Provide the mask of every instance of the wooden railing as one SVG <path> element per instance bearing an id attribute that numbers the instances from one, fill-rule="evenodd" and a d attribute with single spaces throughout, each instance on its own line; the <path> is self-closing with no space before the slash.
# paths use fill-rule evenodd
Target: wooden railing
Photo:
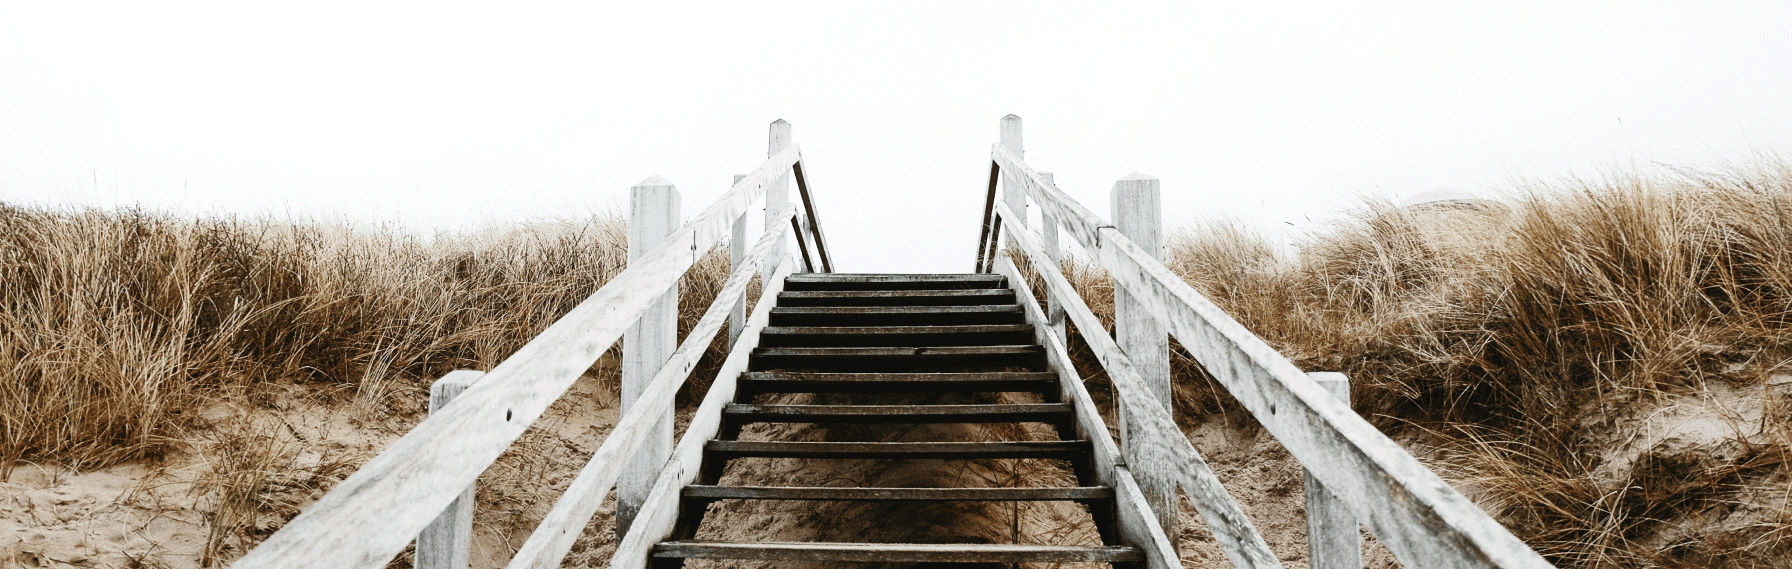
<path id="1" fill-rule="evenodd" d="M 235 564 L 239 568 L 332 567 L 382 568 L 416 538 L 418 567 L 465 567 L 470 533 L 470 489 L 479 475 L 626 332 L 623 417 L 509 564 L 512 568 L 558 566 L 605 497 L 624 475 L 643 482 L 630 496 L 627 488 L 618 488 L 619 499 L 642 505 L 633 536 L 675 514 L 654 484 L 670 452 L 670 418 L 675 394 L 723 325 L 732 319 L 730 352 L 709 395 L 731 390 L 785 280 L 799 262 L 783 252 L 786 235 L 796 234 L 802 270 L 831 272 L 833 266 L 810 193 L 799 148 L 790 142 L 790 126 L 782 120 L 772 123 L 769 159 L 749 174 L 737 178 L 731 189 L 691 220 L 677 227 L 676 189 L 656 176 L 634 187 L 628 267 L 499 365 L 484 373 L 461 371 L 445 376 L 433 390 L 430 416 Z M 675 335 L 676 287 L 684 272 L 730 232 L 733 267 L 721 291 L 677 350 L 654 352 L 655 336 Z M 750 249 L 745 248 L 745 214 L 763 195 L 766 205 L 765 232 Z M 712 431 L 721 414 L 707 402 L 686 432 Z M 749 283 L 756 274 L 763 277 L 763 290 L 752 318 L 744 317 L 743 306 Z M 802 208 L 787 203 L 787 179 L 795 177 Z M 672 467 L 690 470 L 682 453 Z M 629 368 L 650 370 L 642 377 L 630 376 Z M 668 297 L 673 311 L 663 311 Z"/>
<path id="2" fill-rule="evenodd" d="M 1114 223 L 1107 223 L 1057 188 L 1050 174 L 1035 171 L 1022 160 L 1020 118 L 1011 115 L 1001 120 L 1001 140 L 992 147 L 989 187 L 976 270 L 1007 274 L 1047 350 L 1051 368 L 1079 388 L 1069 391 L 1085 418 L 1096 416 L 1067 353 L 1063 321 L 1072 321 L 1117 389 L 1121 418 L 1120 455 L 1097 450 L 1097 459 L 1115 461 L 1105 469 L 1130 473 L 1157 520 L 1119 519 L 1128 537 L 1175 535 L 1175 489 L 1186 492 L 1231 563 L 1240 567 L 1277 567 L 1281 564 L 1190 442 L 1174 424 L 1170 411 L 1167 339 L 1171 335 L 1307 469 L 1311 567 L 1322 568 L 1361 567 L 1359 521 L 1407 567 L 1542 568 L 1550 563 L 1349 408 L 1344 378 L 1338 374 L 1307 374 L 1164 267 L 1158 207 L 1158 180 L 1137 173 L 1114 184 Z M 1061 272 L 1057 233 L 1060 228 L 1107 270 L 1115 283 L 1116 329 L 1113 338 Z M 1046 288 L 1048 302 L 1043 310 L 1027 290 L 1025 275 L 1001 250 L 1005 228 L 1009 250 L 1024 255 Z M 1149 553 L 1160 548 L 1141 542 L 1151 567 L 1179 567 L 1179 562 Z M 1043 220 L 1037 234 L 1028 227 L 1026 206 L 1030 198 Z M 998 199 L 998 181 L 1006 194 Z"/>

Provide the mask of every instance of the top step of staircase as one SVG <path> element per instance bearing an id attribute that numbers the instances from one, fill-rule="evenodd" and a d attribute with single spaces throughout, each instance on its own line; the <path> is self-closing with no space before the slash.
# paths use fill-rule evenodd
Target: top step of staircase
<path id="1" fill-rule="evenodd" d="M 786 281 L 786 291 L 852 291 L 875 290 L 950 290 L 1007 288 L 1005 277 L 994 274 L 890 274 L 868 273 L 806 273 L 789 276 Z"/>

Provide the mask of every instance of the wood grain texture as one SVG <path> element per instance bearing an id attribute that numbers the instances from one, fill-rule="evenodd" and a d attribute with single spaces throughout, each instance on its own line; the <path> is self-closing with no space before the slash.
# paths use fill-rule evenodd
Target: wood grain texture
<path id="1" fill-rule="evenodd" d="M 1120 461 L 1120 452 L 1069 355 L 1065 342 L 1039 326 L 1046 318 L 1028 284 L 1011 260 L 1005 257 L 999 260 L 995 270 L 1008 277 L 1027 316 L 1027 320 L 1035 324 L 1037 340 L 1046 347 L 1048 367 L 1059 376 L 1061 399 L 1074 406 L 1078 436 L 1093 443 L 1091 461 L 1097 481 L 1116 489 L 1117 525 L 1122 538 L 1142 550 L 1148 569 L 1180 569 L 1182 565 L 1174 542 L 1167 537 L 1129 470 Z"/>
<path id="2" fill-rule="evenodd" d="M 1362 542 L 1360 527 L 1349 506 L 1326 489 L 1313 475 L 1310 469 L 1303 469 L 1304 494 L 1309 533 L 1309 567 L 1313 569 L 1360 569 L 1363 565 L 1361 552 Z M 1350 402 L 1349 383 L 1346 375 L 1330 372 L 1317 372 L 1306 374 L 1347 406 Z"/>
<path id="3" fill-rule="evenodd" d="M 1058 220 L 1065 232 L 1087 249 L 1094 250 L 1099 229 L 1112 226 L 1107 222 L 1057 188 L 1054 182 L 1042 176 L 1018 157 L 998 143 L 992 146 L 992 158 L 1006 174 L 1014 174 L 1018 184 L 1025 186 L 1029 195 L 1044 213 L 1048 213 Z"/>
<path id="4" fill-rule="evenodd" d="M 1348 503 L 1357 516 L 1408 567 L 1549 567 L 1548 562 L 1405 451 L 1331 395 L 1280 354 L 1117 231 L 1102 228 L 1094 252 L 1116 281 L 1149 305 L 1186 349 L 1271 433 L 1333 493 Z"/>
<path id="5" fill-rule="evenodd" d="M 1133 365 L 1135 371 L 1166 411 L 1173 411 L 1167 333 L 1147 306 L 1124 289 L 1116 287 L 1114 291 L 1115 317 L 1115 341 Z M 1115 229 L 1128 236 L 1161 261 L 1163 246 L 1159 180 L 1135 172 L 1115 183 L 1110 194 Z M 1139 480 L 1140 489 L 1146 495 L 1165 530 L 1173 541 L 1178 534 L 1174 474 L 1155 471 L 1141 467 L 1144 463 L 1130 453 L 1150 447 L 1136 448 L 1130 444 L 1129 433 L 1137 427 L 1131 408 L 1122 404 L 1120 416 L 1121 447 Z"/>
<path id="6" fill-rule="evenodd" d="M 812 241 L 816 244 L 817 256 L 821 264 L 823 273 L 833 273 L 833 263 L 831 257 L 831 250 L 825 238 L 825 234 L 820 225 L 814 200 L 809 189 L 809 183 L 803 163 L 799 161 L 793 165 L 792 171 L 795 178 L 803 206 L 802 210 L 806 221 L 805 225 L 810 229 Z"/>
<path id="7" fill-rule="evenodd" d="M 764 231 L 769 232 L 774 223 L 788 223 L 780 219 L 774 219 L 775 213 L 781 211 L 789 202 L 789 169 L 785 169 L 772 179 L 766 187 L 764 204 L 765 214 Z M 791 125 L 782 118 L 770 123 L 768 130 L 768 156 L 776 155 L 786 149 L 794 146 Z M 769 265 L 762 267 L 762 281 L 768 281 L 774 266 Z M 781 244 L 774 256 L 783 256 L 785 249 Z M 791 168 L 800 160 L 790 162 Z"/>
<path id="8" fill-rule="evenodd" d="M 766 325 L 776 297 L 794 268 L 795 261 L 785 258 L 764 283 L 763 290 L 739 342 L 724 361 L 698 409 L 693 415 L 672 455 L 649 496 L 642 516 L 637 518 L 635 529 L 619 542 L 611 561 L 610 567 L 645 567 L 652 545 L 670 536 L 677 522 L 679 489 L 695 480 L 702 465 L 704 444 L 716 435 L 721 425 L 722 411 L 734 398 L 739 376 L 746 370 L 750 357 L 751 346 L 757 346 L 759 333 Z M 551 564 L 537 566 L 541 569 L 557 566 L 563 554 Z M 520 569 L 527 567 L 513 563 L 508 569 Z"/>
<path id="9" fill-rule="evenodd" d="M 742 265 L 747 251 L 750 247 L 748 240 L 748 234 L 747 213 L 743 213 L 736 217 L 733 223 L 730 241 L 730 273 Z M 746 323 L 746 303 L 744 297 L 732 307 L 729 319 L 729 337 L 727 345 L 731 351 Z M 738 174 L 733 176 L 733 183 L 738 184 L 746 175 Z"/>
<path id="10" fill-rule="evenodd" d="M 664 292 L 630 328 L 624 337 L 621 365 L 620 412 L 625 415 L 638 408 L 636 402 L 677 347 L 678 291 L 674 288 Z M 636 262 L 678 226 L 682 210 L 681 196 L 675 186 L 662 177 L 654 176 L 631 187 L 627 251 L 630 263 Z M 619 536 L 626 532 L 659 469 L 671 452 L 672 422 L 671 414 L 661 414 L 654 410 L 657 419 L 650 421 L 646 438 L 629 458 L 617 483 L 616 531 Z"/>
<path id="11" fill-rule="evenodd" d="M 1027 227 L 1029 220 L 1025 217 L 1028 194 L 1028 183 L 1024 181 L 1014 171 L 1005 171 L 1003 186 L 1004 199 L 1009 208 L 1019 215 L 1004 221 L 1012 231 Z M 1022 119 L 1016 115 L 1010 114 L 1000 119 L 999 134 L 999 144 L 1018 159 L 1024 159 L 1024 146 L 1022 132 Z"/>
<path id="12" fill-rule="evenodd" d="M 736 543 L 681 541 L 662 544 L 652 552 L 655 557 L 797 561 L 947 563 L 1087 563 L 1139 561 L 1140 555 L 1136 548 L 1120 546 L 1084 546 L 985 544 L 942 544 L 778 542 Z"/>
<path id="13" fill-rule="evenodd" d="M 1051 211 L 1041 207 L 1041 222 L 1040 233 L 1047 258 L 1055 265 L 1061 265 L 1062 258 L 1059 223 L 1056 217 Z M 1046 319 L 1041 325 L 1046 327 L 1061 341 L 1067 341 L 1067 324 L 1061 302 L 1048 293 L 1045 308 Z M 1055 185 L 1055 178 L 1051 172 L 1039 172 L 1046 183 Z"/>
<path id="14" fill-rule="evenodd" d="M 1132 410 L 1132 424 L 1139 429 L 1129 441 L 1135 448 L 1126 454 L 1127 464 L 1136 477 L 1141 470 L 1174 477 L 1196 506 L 1224 553 L 1237 567 L 1282 567 L 1241 508 L 1220 483 L 1209 466 L 1175 425 L 1170 414 L 1140 378 L 1129 359 L 1112 338 L 1100 333 L 1081 335 L 1109 375 L 1120 396 L 1121 404 Z M 1026 230 L 1015 230 L 1010 233 L 1028 256 L 1048 287 L 1064 299 L 1067 316 L 1080 330 L 1104 330 L 1103 326 L 1057 267 L 1046 263 L 1037 236 Z M 998 218 L 1014 215 L 1005 204 L 997 203 Z"/>
<path id="15" fill-rule="evenodd" d="M 416 569 L 465 569 L 469 566 L 475 497 L 475 488 L 469 486 L 433 521 L 422 530 L 417 539 L 413 564 Z M 485 375 L 484 371 L 470 370 L 455 370 L 430 385 L 429 414 L 437 412 Z"/>
<path id="16" fill-rule="evenodd" d="M 849 501 L 1072 501 L 1111 499 L 1115 496 L 1112 488 L 1096 487 L 949 488 L 801 487 L 705 486 L 685 486 L 681 493 L 686 497 L 717 499 Z"/>
<path id="17" fill-rule="evenodd" d="M 725 283 L 713 302 L 688 335 L 686 340 L 657 373 L 639 401 L 640 412 L 626 413 L 512 559 L 508 567 L 520 569 L 558 567 L 619 476 L 618 458 L 630 456 L 654 434 L 651 430 L 661 418 L 670 418 L 677 392 L 695 367 L 722 326 L 735 299 L 745 297 L 749 284 L 760 265 L 768 263 L 783 232 L 775 232 L 764 235 Z M 763 328 L 763 321 L 756 327 L 750 322 L 745 333 L 752 335 L 751 343 L 739 343 L 731 353 L 747 353 L 757 342 L 757 330 Z M 650 485 L 643 496 L 643 507 L 657 505 L 652 498 L 657 485 Z M 764 297 L 757 313 L 767 312 L 770 304 Z M 787 204 L 783 215 L 794 216 L 794 208 Z M 788 268 L 775 268 L 774 275 L 788 272 Z M 657 484 L 660 476 L 650 482 Z M 659 471 L 668 463 L 662 462 Z"/>
<path id="18" fill-rule="evenodd" d="M 333 567 L 379 569 L 395 556 L 581 376 L 663 292 L 670 289 L 699 256 L 730 231 L 732 222 L 763 194 L 766 186 L 800 157 L 800 148 L 793 144 L 763 164 L 640 260 L 632 264 L 499 365 L 467 392 L 411 430 L 235 564 L 239 568 Z"/>

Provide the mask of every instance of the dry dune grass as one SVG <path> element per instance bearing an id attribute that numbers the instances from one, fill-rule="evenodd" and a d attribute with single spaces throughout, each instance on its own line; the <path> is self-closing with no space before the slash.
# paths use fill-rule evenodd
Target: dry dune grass
<path id="1" fill-rule="evenodd" d="M 1343 371 L 1352 378 L 1355 408 L 1378 426 L 1444 452 L 1443 465 L 1487 508 L 1546 556 L 1564 567 L 1778 566 L 1792 551 L 1792 471 L 1787 465 L 1792 417 L 1785 405 L 1792 388 L 1784 367 L 1792 361 L 1792 164 L 1770 162 L 1755 167 L 1524 185 L 1506 202 L 1408 207 L 1373 202 L 1332 230 L 1307 238 L 1290 257 L 1236 224 L 1214 223 L 1181 231 L 1166 246 L 1170 268 L 1307 370 Z M 1176 347 L 1178 412 L 1217 413 L 1247 424 L 1249 417 Z M 1647 438 L 1663 414 L 1684 413 L 1688 408 L 1724 410 L 1724 433 Z M 1078 261 L 1066 261 L 1065 270 L 1105 320 L 1111 312 L 1112 281 Z"/>

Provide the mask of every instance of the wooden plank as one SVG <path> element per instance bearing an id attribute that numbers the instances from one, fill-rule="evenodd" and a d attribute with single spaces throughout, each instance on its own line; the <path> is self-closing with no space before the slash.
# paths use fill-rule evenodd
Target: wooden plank
<path id="1" fill-rule="evenodd" d="M 1053 264 L 1061 266 L 1062 254 L 1060 249 L 1059 222 L 1051 210 L 1041 207 L 1041 235 L 1046 255 Z M 1045 312 L 1047 317 L 1041 324 L 1062 341 L 1067 341 L 1067 327 L 1063 309 L 1060 301 L 1052 297 L 1047 293 Z M 1055 178 L 1051 172 L 1039 172 L 1044 181 L 1055 186 Z"/>
<path id="2" fill-rule="evenodd" d="M 917 544 L 778 542 L 734 543 L 722 542 L 677 541 L 663 543 L 654 548 L 653 557 L 665 558 L 728 559 L 823 562 L 982 563 L 1078 563 L 1137 562 L 1141 556 L 1135 548 L 1122 546 L 1075 546 L 996 544 Z"/>
<path id="3" fill-rule="evenodd" d="M 1126 542 L 1141 548 L 1148 569 L 1180 569 L 1182 565 L 1174 543 L 1163 531 L 1131 473 L 1120 461 L 1120 453 L 1100 414 L 1069 356 L 1064 340 L 1052 335 L 1039 325 L 1047 319 L 1025 279 L 1020 278 L 1019 270 L 1010 259 L 1002 258 L 995 269 L 1014 283 L 1021 306 L 1026 310 L 1028 321 L 1035 324 L 1038 341 L 1047 348 L 1048 366 L 1060 377 L 1061 399 L 1074 406 L 1079 436 L 1092 442 L 1092 469 L 1097 480 L 1116 489 L 1116 510 L 1119 533 Z"/>
<path id="4" fill-rule="evenodd" d="M 996 197 L 1000 168 L 996 162 L 992 161 L 991 163 L 985 207 L 979 239 L 975 272 L 982 273 L 990 271 L 986 259 L 987 246 L 991 239 L 992 227 L 994 215 L 993 204 Z"/>
<path id="5" fill-rule="evenodd" d="M 746 253 L 749 248 L 747 230 L 747 214 L 743 212 L 733 222 L 730 244 L 730 275 L 743 264 Z M 727 345 L 729 350 L 736 345 L 738 337 L 745 326 L 746 318 L 746 305 L 744 295 L 732 308 L 729 319 L 729 337 Z M 733 176 L 733 183 L 737 184 L 746 176 L 738 174 Z"/>
<path id="6" fill-rule="evenodd" d="M 1013 305 L 982 305 L 978 306 L 884 307 L 781 307 L 773 309 L 772 322 L 779 326 L 821 326 L 840 325 L 853 326 L 898 325 L 906 326 L 927 325 L 1002 324 L 1020 324 L 1020 310 Z"/>
<path id="7" fill-rule="evenodd" d="M 728 441 L 710 440 L 704 446 L 712 457 L 727 458 L 759 457 L 833 459 L 973 459 L 996 458 L 1068 458 L 1087 453 L 1087 441 L 1004 441 L 982 442 L 804 442 L 782 441 Z"/>
<path id="8" fill-rule="evenodd" d="M 724 361 L 698 409 L 693 415 L 670 460 L 657 480 L 632 531 L 621 539 L 611 560 L 611 567 L 642 568 L 647 562 L 652 545 L 671 535 L 677 523 L 679 488 L 695 480 L 702 466 L 705 442 L 714 437 L 721 427 L 721 410 L 734 399 L 738 379 L 748 365 L 750 348 L 758 343 L 758 334 L 767 324 L 774 299 L 792 273 L 794 262 L 785 258 L 768 279 L 740 341 Z M 514 560 L 507 569 L 545 569 L 558 566 L 563 554 L 552 558 L 552 563 L 535 566 L 517 564 Z"/>
<path id="9" fill-rule="evenodd" d="M 1029 195 L 1044 213 L 1048 213 L 1060 223 L 1063 229 L 1087 249 L 1092 250 L 1096 244 L 1098 230 L 1111 225 L 1057 188 L 1054 182 L 1045 178 L 998 144 L 992 148 L 992 158 L 1006 172 L 1015 174 L 1018 183 L 1027 186 Z"/>
<path id="10" fill-rule="evenodd" d="M 1135 475 L 1144 471 L 1174 476 L 1196 506 L 1223 551 L 1236 567 L 1278 567 L 1282 566 L 1243 511 L 1224 488 L 1205 461 L 1175 425 L 1170 415 L 1142 381 L 1124 352 L 1105 334 L 1082 334 L 1084 339 L 1110 376 L 1124 405 L 1133 411 L 1133 424 L 1140 430 L 1130 442 L 1138 448 L 1126 453 L 1127 463 Z M 1035 266 L 1049 288 L 1064 299 L 1067 314 L 1080 330 L 1103 330 L 1102 325 L 1056 266 L 1035 262 Z M 1032 260 L 1043 259 L 1043 254 L 1035 235 L 1022 229 L 1010 233 Z M 1005 205 L 998 203 L 998 218 L 1012 215 Z"/>
<path id="11" fill-rule="evenodd" d="M 624 337 L 621 367 L 620 412 L 625 415 L 636 408 L 636 401 L 649 386 L 666 361 L 678 347 L 678 292 L 675 287 L 664 292 L 630 328 Z M 675 186 L 661 176 L 653 176 L 631 187 L 627 250 L 630 263 L 636 262 L 678 226 L 682 212 L 681 197 Z M 628 458 L 618 481 L 615 531 L 620 535 L 624 534 L 670 452 L 672 444 L 672 416 L 653 409 L 659 418 L 648 423 L 646 437 L 632 456 Z"/>
<path id="12" fill-rule="evenodd" d="M 418 569 L 466 569 L 469 565 L 476 488 L 469 486 L 433 521 L 422 530 L 417 539 L 413 566 Z M 446 375 L 431 384 L 428 411 L 434 414 L 484 376 L 484 372 L 475 370 L 457 370 Z"/>
<path id="13" fill-rule="evenodd" d="M 1013 302 L 1013 292 L 1008 289 L 962 289 L 958 290 L 921 290 L 899 291 L 876 290 L 868 291 L 788 291 L 780 295 L 779 304 L 786 307 L 805 306 L 883 306 L 1009 304 Z"/>
<path id="14" fill-rule="evenodd" d="M 721 499 L 851 501 L 1078 501 L 1109 499 L 1114 497 L 1114 489 L 1105 487 L 1033 488 L 855 488 L 833 487 L 730 487 L 694 485 L 683 488 L 683 496 L 688 498 Z"/>
<path id="15" fill-rule="evenodd" d="M 1544 559 L 1400 447 L 1319 386 L 1284 357 L 1111 227 L 1100 231 L 1100 246 L 1093 249 L 1115 280 L 1149 305 L 1193 356 L 1303 464 L 1314 466 L 1313 473 L 1328 490 L 1341 498 L 1406 567 L 1550 567 Z"/>
<path id="16" fill-rule="evenodd" d="M 763 164 L 636 263 L 627 268 L 488 373 L 486 378 L 406 434 L 236 563 L 237 568 L 331 567 L 380 569 L 404 547 L 581 376 L 664 291 L 669 290 L 693 263 L 731 229 L 732 222 L 758 198 L 776 174 L 787 170 L 800 156 L 800 148 L 793 144 Z"/>
<path id="17" fill-rule="evenodd" d="M 820 373 L 798 372 L 754 372 L 742 377 L 740 390 L 743 395 L 765 393 L 953 392 L 1040 392 L 1048 389 L 1057 390 L 1057 378 L 1051 374 L 1020 372 L 930 373 Z"/>
<path id="18" fill-rule="evenodd" d="M 805 228 L 798 218 L 792 218 L 790 221 L 792 231 L 796 238 L 795 240 L 798 246 L 802 263 L 804 272 L 814 272 L 814 264 L 808 250 L 807 243 L 803 236 L 806 232 Z"/>
<path id="19" fill-rule="evenodd" d="M 869 283 L 892 284 L 914 283 L 963 285 L 968 284 L 979 284 L 978 288 L 1001 288 L 1001 279 L 999 275 L 956 273 L 923 273 L 903 274 L 881 273 L 833 273 L 829 274 L 805 274 L 792 276 L 792 283 Z"/>
<path id="20" fill-rule="evenodd" d="M 1328 491 L 1313 475 L 1310 469 L 1303 468 L 1304 493 L 1309 533 L 1309 567 L 1313 569 L 1361 569 L 1363 565 L 1361 554 L 1362 542 L 1360 528 L 1355 515 L 1348 505 Z M 1317 372 L 1306 375 L 1348 406 L 1350 399 L 1348 378 L 1341 373 Z"/>
<path id="21" fill-rule="evenodd" d="M 782 210 L 789 201 L 789 170 L 785 169 L 766 184 L 764 207 L 765 209 L 764 231 L 769 232 L 779 224 L 788 222 L 780 217 L 774 220 L 774 213 Z M 768 156 L 778 154 L 787 148 L 794 147 L 791 126 L 787 121 L 778 118 L 768 126 Z M 773 265 L 762 266 L 762 282 L 770 280 Z M 782 243 L 774 253 L 774 257 L 780 257 L 786 252 Z M 801 159 L 790 162 L 791 169 Z M 798 237 L 799 243 L 802 238 L 799 231 Z"/>
<path id="22" fill-rule="evenodd" d="M 806 215 L 806 225 L 809 229 L 817 250 L 817 255 L 822 265 L 822 273 L 833 273 L 833 264 L 831 260 L 830 249 L 825 240 L 825 233 L 820 226 L 803 163 L 799 161 L 793 165 L 792 170 L 803 206 L 803 210 Z"/>
<path id="23" fill-rule="evenodd" d="M 906 357 L 936 355 L 941 356 L 971 356 L 1026 355 L 1042 353 L 1043 347 L 1028 345 L 996 345 L 992 346 L 888 347 L 792 347 L 758 348 L 753 351 L 753 355 L 771 357 L 836 357 L 857 356 L 877 358 L 884 357 Z"/>
<path id="24" fill-rule="evenodd" d="M 1115 342 L 1134 366 L 1134 370 L 1166 412 L 1173 412 L 1167 331 L 1146 306 L 1123 289 L 1115 288 Z M 1163 244 L 1159 181 L 1136 172 L 1115 183 L 1110 195 L 1115 230 L 1127 235 L 1161 261 Z M 1150 449 L 1150 445 L 1132 446 L 1129 435 L 1137 426 L 1130 408 L 1122 404 L 1120 416 L 1121 448 L 1128 456 L 1128 463 L 1135 465 L 1133 471 L 1167 535 L 1173 540 L 1178 536 L 1176 485 L 1173 473 L 1157 472 L 1143 466 L 1149 464 L 1135 459 L 1131 452 Z"/>
<path id="25" fill-rule="evenodd" d="M 735 299 L 744 297 L 752 277 L 761 264 L 769 262 L 782 232 L 773 232 L 764 236 L 725 283 L 712 304 L 687 336 L 686 340 L 658 372 L 638 403 L 642 412 L 625 414 L 510 562 L 512 568 L 542 568 L 558 566 L 620 475 L 619 457 L 629 457 L 652 433 L 646 429 L 660 417 L 669 417 L 678 390 L 700 360 L 723 323 Z M 764 319 L 750 320 L 742 337 L 750 340 L 736 345 L 731 354 L 745 354 L 757 343 L 756 332 L 764 323 Z M 763 294 L 756 315 L 768 312 L 777 287 L 769 286 Z M 656 515 L 650 512 L 654 487 L 649 487 L 636 519 Z M 774 276 L 788 274 L 790 261 L 774 269 Z M 794 215 L 794 208 L 786 206 L 786 215 Z M 729 371 L 725 362 L 722 372 Z"/>
<path id="26" fill-rule="evenodd" d="M 824 423 L 834 422 L 869 423 L 992 423 L 1015 422 L 1052 422 L 1068 418 L 1071 409 L 1065 404 L 950 405 L 776 405 L 730 404 L 725 411 L 732 420 L 743 422 Z"/>
<path id="27" fill-rule="evenodd" d="M 773 314 L 804 315 L 878 315 L 901 314 L 909 315 L 944 314 L 993 314 L 1018 313 L 1019 309 L 1014 305 L 970 305 L 968 306 L 884 306 L 862 307 L 780 307 L 774 310 Z"/>
<path id="28" fill-rule="evenodd" d="M 1010 209 L 1019 215 L 1002 221 L 1009 226 L 1010 232 L 1027 229 L 1029 222 L 1027 212 L 1028 184 L 1020 179 L 1015 171 L 1005 170 L 1003 185 L 1005 202 Z M 999 132 L 999 144 L 1007 152 L 1019 159 L 1024 159 L 1024 146 L 1022 132 L 1022 118 L 1010 113 L 1000 119 Z"/>

